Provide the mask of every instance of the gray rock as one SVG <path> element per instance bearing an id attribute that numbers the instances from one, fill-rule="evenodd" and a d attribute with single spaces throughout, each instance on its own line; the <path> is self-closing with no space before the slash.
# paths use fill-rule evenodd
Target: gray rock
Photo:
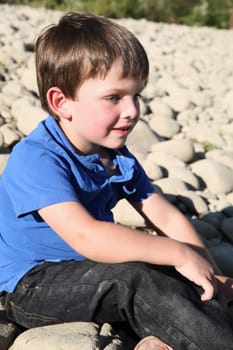
<path id="1" fill-rule="evenodd" d="M 222 221 L 225 217 L 225 215 L 221 212 L 208 212 L 203 218 L 203 220 L 207 222 L 213 226 L 218 230 L 220 229 L 220 226 Z"/>
<path id="2" fill-rule="evenodd" d="M 233 217 L 229 217 L 224 219 L 223 219 L 221 223 L 221 227 L 220 227 L 225 236 L 229 239 L 228 240 L 232 242 L 233 244 Z"/>
<path id="3" fill-rule="evenodd" d="M 220 231 L 219 231 L 211 224 L 202 220 L 195 218 L 196 219 L 191 219 L 191 223 L 194 227 L 200 236 L 204 241 L 206 243 L 212 240 L 220 239 L 221 236 Z"/>
<path id="4" fill-rule="evenodd" d="M 233 278 L 233 247 L 231 244 L 227 243 L 222 243 L 208 248 L 212 256 L 218 265 L 219 267 L 220 265 L 221 270 L 225 275 L 230 277 Z"/>
<path id="5" fill-rule="evenodd" d="M 3 350 L 8 350 L 10 346 L 11 346 L 13 342 L 21 332 L 21 329 L 14 324 L 3 320 L 0 320 L 0 349 Z M 0 319 L 1 317 L 1 311 L 0 313 Z"/>
<path id="6" fill-rule="evenodd" d="M 105 332 L 101 332 L 101 328 L 97 324 L 88 322 L 75 322 L 73 323 L 67 323 L 34 328 L 28 330 L 19 335 L 9 350 L 41 350 L 43 347 L 43 350 L 117 350 L 123 350 L 124 347 L 122 342 L 117 335 L 113 335 L 111 332 L 111 327 L 109 327 L 110 332 L 107 335 Z"/>

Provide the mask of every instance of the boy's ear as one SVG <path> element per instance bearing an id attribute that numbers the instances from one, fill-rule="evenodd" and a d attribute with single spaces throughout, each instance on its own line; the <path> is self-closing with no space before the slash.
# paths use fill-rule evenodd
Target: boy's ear
<path id="1" fill-rule="evenodd" d="M 69 105 L 69 101 L 60 88 L 59 88 L 55 86 L 50 88 L 47 93 L 47 100 L 49 105 L 53 112 L 61 118 L 69 119 L 71 118 L 71 114 L 68 107 Z"/>

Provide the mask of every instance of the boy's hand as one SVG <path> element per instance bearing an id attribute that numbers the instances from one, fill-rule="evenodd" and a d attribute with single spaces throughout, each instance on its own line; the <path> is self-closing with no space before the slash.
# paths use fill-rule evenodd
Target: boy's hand
<path id="1" fill-rule="evenodd" d="M 201 296 L 201 301 L 206 301 L 212 299 L 215 295 L 217 291 L 217 282 L 214 274 L 214 270 L 211 264 L 205 259 L 200 255 L 193 250 L 188 247 L 183 257 L 184 260 L 182 264 L 175 266 L 176 270 L 191 281 L 203 289 L 203 293 Z"/>

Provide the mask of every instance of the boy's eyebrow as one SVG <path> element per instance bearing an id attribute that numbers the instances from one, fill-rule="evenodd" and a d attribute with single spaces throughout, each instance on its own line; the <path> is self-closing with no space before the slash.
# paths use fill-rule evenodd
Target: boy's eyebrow
<path id="1" fill-rule="evenodd" d="M 128 92 L 129 89 L 121 87 L 121 88 L 116 87 L 112 87 L 112 88 L 107 89 L 103 92 L 105 92 L 105 94 L 110 94 L 123 93 Z M 139 85 L 137 89 L 135 89 L 134 94 L 140 93 L 144 88 L 144 87 L 143 83 Z"/>

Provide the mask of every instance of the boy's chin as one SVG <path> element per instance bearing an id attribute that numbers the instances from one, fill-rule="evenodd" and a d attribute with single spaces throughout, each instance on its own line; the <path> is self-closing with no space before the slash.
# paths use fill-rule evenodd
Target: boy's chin
<path id="1" fill-rule="evenodd" d="M 122 148 L 125 144 L 125 142 L 121 142 L 123 143 L 118 143 L 117 145 L 113 145 L 108 147 L 110 149 L 116 150 Z"/>

